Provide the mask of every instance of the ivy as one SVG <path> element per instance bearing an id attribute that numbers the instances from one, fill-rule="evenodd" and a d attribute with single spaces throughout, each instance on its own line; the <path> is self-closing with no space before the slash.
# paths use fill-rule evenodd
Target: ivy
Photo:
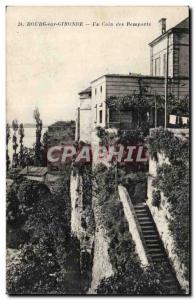
<path id="1" fill-rule="evenodd" d="M 171 216 L 169 220 L 169 228 L 176 245 L 175 252 L 188 271 L 189 269 L 189 250 L 190 246 L 189 241 L 190 238 L 189 233 L 189 172 L 189 141 L 175 137 L 170 131 L 160 129 L 153 132 L 149 140 L 151 154 L 158 153 L 164 154 L 168 158 L 170 163 L 164 163 L 157 168 L 157 177 L 153 181 L 153 186 L 163 192 L 164 196 L 166 197 L 169 204 L 169 212 Z M 187 280 L 189 275 L 187 270 L 185 275 Z"/>
<path id="2" fill-rule="evenodd" d="M 156 157 L 157 159 L 157 153 L 164 153 L 166 157 L 168 157 L 171 163 L 176 164 L 186 164 L 188 163 L 189 153 L 189 141 L 186 139 L 182 139 L 175 136 L 174 133 L 169 130 L 165 130 L 162 128 L 161 128 L 151 131 L 151 134 L 149 138 L 149 149 L 151 154 L 153 158 Z"/>
<path id="3" fill-rule="evenodd" d="M 155 106 L 156 104 L 156 108 L 160 110 L 164 110 L 165 103 L 165 99 L 163 95 L 156 95 L 148 94 L 143 88 L 139 93 L 134 91 L 132 94 L 124 96 L 113 96 L 109 97 L 106 101 L 106 103 L 108 107 L 118 111 L 127 110 L 132 109 L 132 108 L 141 110 L 146 111 L 151 111 Z M 174 94 L 170 93 L 168 96 L 167 103 L 167 110 L 169 114 L 174 113 L 178 115 L 189 115 L 189 97 L 187 94 L 185 97 L 181 98 L 176 97 Z"/>

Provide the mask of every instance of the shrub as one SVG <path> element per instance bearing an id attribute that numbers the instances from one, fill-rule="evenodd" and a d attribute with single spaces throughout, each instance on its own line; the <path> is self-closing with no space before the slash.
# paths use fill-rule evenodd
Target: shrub
<path id="1" fill-rule="evenodd" d="M 152 205 L 158 208 L 160 207 L 161 201 L 161 194 L 159 190 L 153 190 L 152 195 Z"/>

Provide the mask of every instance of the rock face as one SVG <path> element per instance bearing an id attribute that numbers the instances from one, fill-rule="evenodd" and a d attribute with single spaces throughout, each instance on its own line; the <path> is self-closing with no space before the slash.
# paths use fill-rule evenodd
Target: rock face
<path id="1" fill-rule="evenodd" d="M 105 229 L 102 223 L 101 216 L 100 208 L 98 207 L 96 203 L 96 199 L 94 197 L 93 202 L 93 207 L 95 222 L 95 228 L 94 249 L 94 254 L 92 272 L 92 278 L 91 287 L 89 291 L 89 293 L 94 294 L 96 293 L 96 289 L 103 278 L 107 278 L 113 275 L 114 274 L 110 259 L 108 252 L 109 248 L 109 242 L 110 242 Z"/>
<path id="2" fill-rule="evenodd" d="M 109 239 L 106 234 L 106 231 L 103 226 L 101 221 L 101 217 L 100 210 L 97 205 L 95 199 L 90 199 L 92 200 L 91 204 L 84 205 L 84 198 L 83 180 L 82 176 L 78 175 L 73 176 L 73 173 L 71 176 L 71 184 L 70 188 L 71 192 L 71 230 L 73 235 L 77 237 L 80 243 L 80 259 L 81 271 L 83 280 L 82 287 L 83 292 L 90 294 L 95 294 L 98 286 L 101 280 L 106 277 L 110 277 L 113 273 L 112 267 L 110 261 L 108 252 L 109 246 Z"/>
<path id="3" fill-rule="evenodd" d="M 76 174 L 74 177 L 72 173 L 70 182 L 71 200 L 71 231 L 74 236 L 79 240 L 80 246 L 80 259 L 81 281 L 81 293 L 87 293 L 91 283 L 92 271 L 93 260 L 94 242 L 94 218 L 91 203 L 89 198 L 87 204 L 85 197 L 88 198 L 91 196 L 85 194 L 83 186 L 84 186 L 84 178 L 80 175 Z"/>
<path id="4" fill-rule="evenodd" d="M 82 193 L 80 185 L 81 179 L 81 177 L 77 175 L 75 176 L 71 175 L 70 185 L 71 197 L 71 231 L 80 241 L 81 239 L 82 233 L 81 220 L 83 207 L 82 202 Z"/>

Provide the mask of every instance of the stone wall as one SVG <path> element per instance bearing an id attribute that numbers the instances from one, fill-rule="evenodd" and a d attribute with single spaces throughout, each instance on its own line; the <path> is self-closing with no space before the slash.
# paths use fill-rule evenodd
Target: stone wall
<path id="1" fill-rule="evenodd" d="M 108 236 L 106 230 L 103 225 L 102 220 L 100 208 L 96 203 L 96 199 L 94 197 L 93 202 L 93 208 L 96 227 L 95 229 L 94 246 L 94 256 L 93 260 L 92 277 L 91 287 L 88 293 L 95 294 L 98 286 L 103 278 L 107 278 L 113 275 L 114 273 L 110 260 L 109 253 L 108 255 L 109 247 L 109 243 L 110 241 Z"/>
<path id="2" fill-rule="evenodd" d="M 148 260 L 145 252 L 144 247 L 141 229 L 140 230 L 139 225 L 136 219 L 134 208 L 129 195 L 125 187 L 124 187 L 120 185 L 118 188 L 119 192 L 120 200 L 122 202 L 125 216 L 128 222 L 129 226 L 129 232 L 131 233 L 134 243 L 135 243 L 136 251 L 139 257 L 140 261 L 143 266 L 145 266 L 149 265 L 149 261 Z"/>
<path id="3" fill-rule="evenodd" d="M 71 199 L 71 231 L 74 236 L 79 240 L 80 246 L 80 258 L 81 280 L 81 290 L 83 293 L 87 293 L 89 288 L 91 284 L 92 268 L 93 263 L 94 241 L 94 221 L 93 216 L 92 209 L 89 205 L 84 207 L 83 198 L 83 181 L 82 177 L 78 174 L 72 175 L 70 183 Z"/>

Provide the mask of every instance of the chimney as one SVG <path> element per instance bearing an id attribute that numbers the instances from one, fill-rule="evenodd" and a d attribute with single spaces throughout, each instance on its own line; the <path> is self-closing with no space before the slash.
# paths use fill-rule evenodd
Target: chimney
<path id="1" fill-rule="evenodd" d="M 166 31 L 166 18 L 161 18 L 159 21 L 159 23 L 161 27 L 161 34 L 164 34 Z"/>

